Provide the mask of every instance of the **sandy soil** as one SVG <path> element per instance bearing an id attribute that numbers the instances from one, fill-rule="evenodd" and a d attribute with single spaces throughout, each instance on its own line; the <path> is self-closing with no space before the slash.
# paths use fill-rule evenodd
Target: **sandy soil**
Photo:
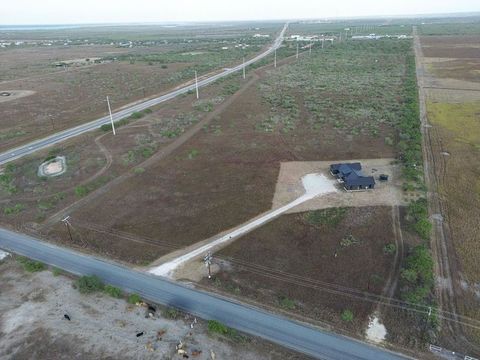
<path id="1" fill-rule="evenodd" d="M 11 94 L 8 96 L 0 96 L 0 103 L 4 103 L 10 101 L 16 100 L 23 97 L 29 96 L 35 94 L 35 91 L 27 90 L 0 90 L 0 92 L 7 92 Z"/>
<path id="2" fill-rule="evenodd" d="M 32 274 L 24 272 L 15 260 L 5 260 L 0 265 L 0 290 L 2 295 L 0 302 L 0 358 L 5 359 L 175 359 L 183 358 L 176 354 L 175 346 L 181 341 L 185 344 L 184 348 L 189 356 L 194 359 L 212 359 L 211 350 L 215 353 L 217 359 L 276 359 L 283 358 L 302 359 L 303 357 L 253 338 L 242 344 L 208 334 L 205 322 L 199 319 L 192 329 L 190 325 L 195 319 L 182 313 L 177 320 L 167 319 L 158 314 L 163 310 L 159 307 L 154 318 L 145 318 L 146 308 L 141 306 L 129 305 L 122 299 L 115 299 L 102 294 L 92 295 L 80 295 L 72 286 L 72 280 L 64 276 L 54 276 L 48 271 Z M 192 356 L 193 350 L 201 350 L 201 355 Z M 160 340 L 157 335 L 159 331 L 165 331 Z M 71 322 L 65 319 L 64 314 L 71 316 Z M 144 336 L 136 337 L 138 332 L 144 332 Z"/>
<path id="3" fill-rule="evenodd" d="M 393 159 L 360 159 L 358 160 L 316 161 L 302 162 L 283 162 L 281 165 L 273 201 L 273 209 L 300 196 L 303 190 L 300 184 L 299 179 L 306 174 L 313 172 L 319 172 L 327 175 L 328 177 L 333 178 L 329 173 L 329 165 L 333 163 L 342 162 L 361 162 L 364 174 L 374 176 L 376 180 L 375 190 L 360 192 L 347 192 L 341 189 L 341 184 L 337 184 L 339 191 L 330 193 L 318 198 L 312 199 L 288 211 L 290 213 L 301 212 L 332 207 L 357 206 L 405 205 L 407 200 L 402 189 L 401 170 L 400 165 L 392 165 Z M 388 182 L 381 182 L 377 180 L 379 174 L 386 174 L 390 176 Z"/>

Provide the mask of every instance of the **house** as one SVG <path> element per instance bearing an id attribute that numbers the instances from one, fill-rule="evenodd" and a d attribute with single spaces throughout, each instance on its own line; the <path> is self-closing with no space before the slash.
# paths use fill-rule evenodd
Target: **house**
<path id="1" fill-rule="evenodd" d="M 339 182 L 344 184 L 345 191 L 358 191 L 370 189 L 373 189 L 375 185 L 375 179 L 371 176 L 364 176 L 361 170 L 361 164 L 357 162 L 358 163 L 348 163 L 330 164 L 330 170 L 331 174 L 336 177 Z"/>

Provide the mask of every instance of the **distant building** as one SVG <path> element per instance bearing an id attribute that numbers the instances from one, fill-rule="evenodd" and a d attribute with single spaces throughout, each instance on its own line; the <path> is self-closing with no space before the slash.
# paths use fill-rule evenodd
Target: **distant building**
<path id="1" fill-rule="evenodd" d="M 254 34 L 253 37 L 256 38 L 268 38 L 271 36 L 267 34 L 262 34 L 256 33 L 258 34 Z"/>
<path id="2" fill-rule="evenodd" d="M 375 187 L 375 179 L 371 176 L 364 176 L 361 170 L 361 164 L 357 162 L 358 163 L 348 163 L 330 164 L 330 170 L 331 174 L 336 177 L 339 182 L 344 184 L 345 191 L 359 191 L 363 190 L 372 189 Z"/>

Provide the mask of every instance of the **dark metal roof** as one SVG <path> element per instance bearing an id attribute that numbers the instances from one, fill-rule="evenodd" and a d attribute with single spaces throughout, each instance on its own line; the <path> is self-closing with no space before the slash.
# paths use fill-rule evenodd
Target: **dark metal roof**
<path id="1" fill-rule="evenodd" d="M 345 167 L 346 166 L 353 170 L 361 171 L 361 164 L 358 162 L 355 163 L 342 163 L 332 164 L 330 165 L 330 169 L 333 171 L 339 171 L 340 166 L 341 167 Z"/>
<path id="2" fill-rule="evenodd" d="M 345 184 L 347 187 L 350 186 L 357 186 L 361 185 L 363 186 L 374 185 L 375 181 L 373 177 L 369 176 L 359 176 L 353 173 L 351 174 L 345 178 Z"/>

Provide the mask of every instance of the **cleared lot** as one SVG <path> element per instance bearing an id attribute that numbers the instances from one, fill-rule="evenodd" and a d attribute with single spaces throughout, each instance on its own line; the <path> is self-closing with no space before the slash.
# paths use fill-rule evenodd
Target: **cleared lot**
<path id="1" fill-rule="evenodd" d="M 240 338 L 234 339 L 209 333 L 206 322 L 198 318 L 196 324 L 193 316 L 154 305 L 157 310 L 153 317 L 146 316 L 147 307 L 128 304 L 124 299 L 116 299 L 104 294 L 81 295 L 73 288 L 74 282 L 69 278 L 62 275 L 54 276 L 49 270 L 34 274 L 25 272 L 15 260 L 7 260 L 0 263 L 0 290 L 2 294 L 2 301 L 0 305 L 0 356 L 4 359 L 68 359 L 77 358 L 130 359 L 134 358 L 151 359 L 165 359 L 180 358 L 175 347 L 182 341 L 183 348 L 190 357 L 197 359 L 212 359 L 212 352 L 217 359 L 276 359 L 280 358 L 301 359 L 307 358 L 253 338 Z M 65 319 L 64 314 L 70 315 L 70 321 Z M 197 350 L 197 356 L 192 355 Z"/>

